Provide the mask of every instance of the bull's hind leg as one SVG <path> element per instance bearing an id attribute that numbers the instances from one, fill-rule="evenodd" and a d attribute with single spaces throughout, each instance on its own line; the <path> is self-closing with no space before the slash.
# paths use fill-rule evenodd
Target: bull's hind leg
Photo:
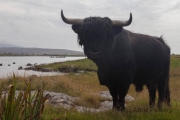
<path id="1" fill-rule="evenodd" d="M 170 96 L 169 83 L 169 73 L 166 73 L 165 77 L 166 75 L 165 79 L 166 78 L 165 80 L 167 81 L 165 82 L 166 84 L 165 87 L 166 85 L 165 90 L 165 95 L 164 100 L 165 104 L 169 107 L 171 107 L 170 100 Z"/>
<path id="2" fill-rule="evenodd" d="M 165 104 L 169 107 L 171 107 L 170 101 L 170 97 L 169 84 L 167 84 L 166 87 L 165 96 L 164 100 Z"/>
<path id="3" fill-rule="evenodd" d="M 163 84 L 158 84 L 158 91 L 159 95 L 158 104 L 158 108 L 161 109 L 162 109 L 162 103 L 164 102 L 165 94 L 165 85 Z"/>
<path id="4" fill-rule="evenodd" d="M 149 93 L 149 104 L 151 108 L 153 108 L 155 104 L 156 92 L 156 84 L 152 83 L 150 83 L 146 85 L 148 89 Z"/>
<path id="5" fill-rule="evenodd" d="M 158 108 L 161 109 L 162 109 L 162 104 L 165 100 L 166 84 L 166 80 L 164 78 L 163 80 L 163 76 L 160 80 L 159 78 L 158 85 L 158 91 L 159 95 L 158 104 Z M 168 94 L 168 91 L 167 92 Z"/>
<path id="6" fill-rule="evenodd" d="M 169 76 L 168 78 L 167 74 L 163 74 L 160 78 L 158 82 L 158 91 L 159 95 L 158 106 L 159 109 L 162 109 L 162 104 L 163 102 L 167 103 L 168 106 L 170 106 L 170 98 L 169 83 Z"/>
<path id="7" fill-rule="evenodd" d="M 168 81 L 163 84 L 159 84 L 158 86 L 160 87 L 158 87 L 159 95 L 159 102 L 165 102 L 165 104 L 169 107 L 171 107 L 170 100 L 170 94 L 169 87 L 169 83 L 166 83 L 170 81 Z M 159 107 L 163 106 L 161 104 L 163 103 L 159 103 Z"/>

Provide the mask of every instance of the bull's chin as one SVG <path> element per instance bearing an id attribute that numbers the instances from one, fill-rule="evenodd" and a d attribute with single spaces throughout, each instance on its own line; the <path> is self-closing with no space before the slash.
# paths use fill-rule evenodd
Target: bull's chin
<path id="1" fill-rule="evenodd" d="M 87 57 L 92 60 L 98 60 L 102 58 L 102 56 L 98 55 L 100 56 L 88 55 Z"/>
<path id="2" fill-rule="evenodd" d="M 101 59 L 99 58 L 101 57 L 90 57 L 90 59 L 97 60 Z"/>

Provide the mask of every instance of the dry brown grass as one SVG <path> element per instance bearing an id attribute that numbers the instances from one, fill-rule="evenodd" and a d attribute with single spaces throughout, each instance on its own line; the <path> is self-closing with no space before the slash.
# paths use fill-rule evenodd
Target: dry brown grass
<path id="1" fill-rule="evenodd" d="M 97 93 L 101 91 L 107 90 L 108 89 L 104 86 L 100 86 L 99 83 L 97 76 L 95 72 L 86 72 L 82 74 L 73 74 L 73 73 L 65 75 L 55 76 L 33 77 L 18 77 L 17 80 L 17 89 L 21 89 L 19 90 L 25 89 L 24 86 L 24 80 L 28 81 L 31 80 L 32 84 L 32 90 L 36 90 L 36 89 L 40 88 L 45 85 L 45 90 L 50 91 L 59 92 L 72 96 L 76 97 L 80 97 L 81 99 L 79 102 L 78 99 L 75 103 L 75 104 L 90 107 L 98 107 L 100 102 L 101 98 L 97 96 L 98 95 L 93 93 Z M 12 82 L 12 78 L 11 77 L 6 79 L 1 80 L 0 84 L 8 85 Z"/>
<path id="2" fill-rule="evenodd" d="M 89 107 L 95 107 L 95 108 L 99 107 L 99 103 L 103 99 L 93 93 L 97 93 L 101 91 L 108 90 L 107 87 L 103 86 L 100 85 L 99 82 L 98 78 L 95 72 L 86 72 L 78 75 L 73 73 L 65 75 L 57 76 L 52 76 L 32 77 L 28 77 L 26 78 L 22 77 L 18 77 L 17 85 L 17 89 L 26 89 L 22 87 L 24 86 L 24 80 L 31 80 L 32 82 L 32 90 L 35 90 L 45 85 L 45 90 L 51 91 L 64 93 L 71 96 L 79 97 L 82 99 L 75 101 L 76 106 L 77 105 L 81 105 Z M 144 106 L 148 107 L 148 101 L 149 97 L 147 88 L 144 85 L 144 88 L 142 92 L 138 93 L 135 91 L 135 89 L 134 85 L 131 85 L 128 94 L 132 96 L 137 100 L 132 102 L 127 102 L 127 108 L 138 107 Z M 178 100 L 179 102 L 180 100 L 180 88 L 179 90 L 180 82 L 180 75 L 175 75 L 174 77 L 174 74 L 179 74 L 179 69 L 173 69 L 172 71 L 171 69 L 170 85 L 172 104 L 176 105 Z M 9 85 L 12 80 L 12 78 L 7 78 L 9 79 L 4 79 L 0 80 L 0 84 L 5 84 Z M 158 97 L 158 92 L 157 95 Z"/>
<path id="3" fill-rule="evenodd" d="M 29 77 L 18 77 L 18 80 L 17 89 L 26 89 L 24 88 L 23 87 L 24 81 L 22 80 L 31 80 L 33 84 L 32 85 L 32 89 L 34 90 L 41 87 L 43 85 L 45 85 L 45 90 L 51 91 L 64 93 L 71 96 L 81 97 L 81 101 L 76 101 L 76 104 L 90 106 L 97 107 L 99 103 L 102 99 L 98 96 L 92 93 L 96 93 L 101 91 L 108 90 L 107 87 L 103 86 L 100 85 L 99 82 L 98 78 L 95 72 L 87 72 L 80 74 L 76 74 L 72 73 L 64 75 L 58 76 L 47 76 L 37 77 L 33 76 Z M 175 105 L 180 101 L 180 88 L 179 90 L 180 84 L 180 66 L 179 61 L 180 63 L 180 58 L 178 57 L 172 56 L 171 64 L 170 77 L 170 87 L 172 104 Z M 134 85 L 131 85 L 129 91 L 128 90 L 128 95 L 130 95 L 136 99 L 136 101 L 132 102 L 127 102 L 127 108 L 131 108 L 133 106 L 148 106 L 148 101 L 149 97 L 147 88 L 145 86 L 143 91 L 139 93 L 135 92 L 135 90 Z M 0 84 L 9 84 L 12 80 L 11 76 L 10 78 L 0 80 Z"/>

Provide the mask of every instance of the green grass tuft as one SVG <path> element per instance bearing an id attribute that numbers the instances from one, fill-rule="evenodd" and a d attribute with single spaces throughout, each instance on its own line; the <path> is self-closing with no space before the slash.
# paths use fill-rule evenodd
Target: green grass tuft
<path id="1" fill-rule="evenodd" d="M 86 59 L 77 60 L 73 61 L 62 62 L 58 62 L 49 64 L 37 65 L 36 68 L 39 69 L 44 68 L 48 68 L 52 69 L 57 70 L 61 68 L 67 68 L 72 67 L 77 69 L 81 71 L 81 70 L 84 71 L 97 71 L 97 66 L 90 60 L 86 58 Z"/>
<path id="2" fill-rule="evenodd" d="M 0 119 L 3 120 L 40 120 L 42 114 L 44 109 L 44 104 L 46 100 L 47 100 L 49 96 L 47 94 L 44 98 L 43 93 L 44 92 L 43 88 L 38 90 L 33 94 L 31 92 L 31 81 L 27 82 L 28 81 L 23 81 L 25 82 L 24 86 L 27 88 L 23 91 L 21 89 L 17 95 L 16 96 L 17 88 L 16 90 L 17 80 L 14 74 L 12 83 L 5 89 L 5 88 L 2 83 L 1 89 L 0 100 Z"/>

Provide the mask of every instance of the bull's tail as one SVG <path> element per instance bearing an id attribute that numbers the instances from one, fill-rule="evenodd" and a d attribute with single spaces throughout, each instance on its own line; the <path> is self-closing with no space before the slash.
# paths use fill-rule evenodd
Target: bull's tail
<path id="1" fill-rule="evenodd" d="M 169 107 L 170 105 L 170 97 L 169 82 L 169 77 L 170 63 L 170 52 L 171 52 L 169 47 L 164 41 L 162 37 L 158 38 L 159 42 L 160 40 L 162 44 L 163 42 L 166 51 L 166 55 L 165 66 L 163 74 L 163 79 L 164 81 L 162 82 L 165 82 L 165 87 L 164 85 L 165 89 L 164 96 L 164 101 Z"/>
<path id="2" fill-rule="evenodd" d="M 166 45 L 168 44 L 165 44 L 167 56 L 166 61 L 166 62 L 165 66 L 166 64 L 165 69 L 164 73 L 165 71 L 164 75 L 166 75 L 167 79 L 166 77 L 167 81 L 166 79 L 166 85 L 165 98 L 164 100 L 167 105 L 170 106 L 170 96 L 169 83 L 169 77 L 170 63 L 170 50 L 169 46 Z"/>

